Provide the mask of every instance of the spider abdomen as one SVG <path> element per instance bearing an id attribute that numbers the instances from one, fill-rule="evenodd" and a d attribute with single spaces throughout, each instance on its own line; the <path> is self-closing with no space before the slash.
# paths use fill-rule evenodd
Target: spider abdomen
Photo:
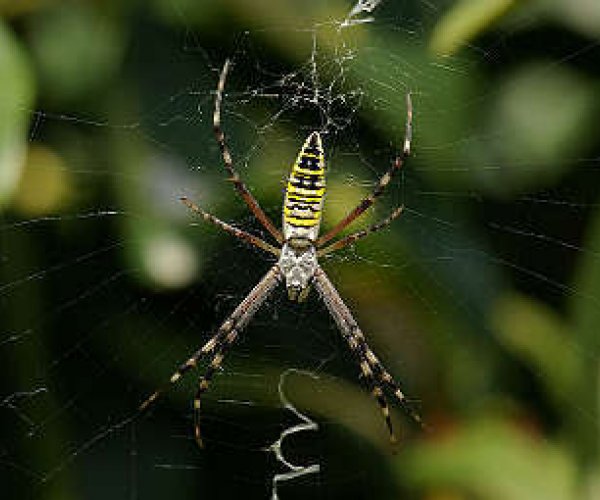
<path id="1" fill-rule="evenodd" d="M 306 140 L 295 162 L 289 177 L 286 189 L 283 211 L 283 227 L 284 239 L 299 238 L 314 241 L 318 235 L 325 191 L 324 154 L 321 138 L 318 132 L 313 132 Z"/>

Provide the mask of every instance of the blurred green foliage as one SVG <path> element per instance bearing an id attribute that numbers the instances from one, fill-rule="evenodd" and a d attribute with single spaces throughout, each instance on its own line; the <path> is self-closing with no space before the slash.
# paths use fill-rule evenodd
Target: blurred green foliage
<path id="1" fill-rule="evenodd" d="M 20 406 L 5 398 L 1 469 L 8 498 L 54 498 L 265 497 L 274 465 L 261 450 L 284 424 L 276 387 L 283 370 L 294 365 L 319 373 L 319 377 L 292 377 L 287 396 L 321 423 L 319 450 L 310 452 L 311 440 L 290 446 L 302 461 L 323 463 L 322 477 L 312 482 L 286 485 L 280 497 L 566 500 L 599 498 L 600 213 L 597 209 L 599 140 L 594 125 L 598 111 L 600 11 L 596 2 L 462 0 L 433 7 L 429 1 L 382 2 L 372 14 L 374 21 L 339 28 L 351 6 L 341 1 L 155 0 L 151 2 L 0 2 L 0 209 L 0 316 L 3 395 L 43 388 Z M 383 205 L 362 222 L 374 222 L 401 198 L 407 213 L 392 229 L 324 263 L 392 373 L 402 375 L 407 394 L 418 395 L 434 431 L 424 436 L 408 430 L 393 454 L 373 402 L 358 383 L 350 356 L 338 355 L 321 370 L 319 364 L 336 343 L 335 331 L 315 297 L 299 312 L 278 298 L 251 326 L 243 354 L 226 361 L 227 383 L 215 383 L 206 402 L 208 449 L 201 452 L 173 434 L 190 434 L 186 410 L 195 381 L 171 393 L 151 417 L 132 423 L 140 397 L 162 382 L 256 281 L 268 263 L 209 226 L 195 225 L 176 199 L 183 191 L 220 217 L 258 229 L 223 178 L 210 128 L 214 87 L 222 60 L 234 56 L 226 100 L 226 129 L 242 175 L 275 220 L 279 217 L 282 183 L 307 128 L 323 125 L 324 117 L 340 119 L 340 132 L 334 126 L 325 226 L 331 226 L 368 191 L 402 136 L 408 91 L 416 108 L 412 159 Z M 218 405 L 219 400 L 254 401 L 254 406 Z M 190 471 L 171 464 L 193 464 Z"/>
<path id="2" fill-rule="evenodd" d="M 0 97 L 0 209 L 4 206 L 14 193 L 21 173 L 27 142 L 27 128 L 31 115 L 34 93 L 34 86 L 31 64 L 26 53 L 7 26 L 0 24 L 0 74 L 2 74 L 2 90 Z"/>

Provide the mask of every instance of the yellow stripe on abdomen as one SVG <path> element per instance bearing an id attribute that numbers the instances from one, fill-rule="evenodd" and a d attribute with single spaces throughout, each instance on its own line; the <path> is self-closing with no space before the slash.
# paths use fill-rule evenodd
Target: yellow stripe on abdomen
<path id="1" fill-rule="evenodd" d="M 321 139 L 317 132 L 313 132 L 306 140 L 294 164 L 288 180 L 283 209 L 283 232 L 286 240 L 292 237 L 315 240 L 318 234 L 325 191 L 324 160 L 324 154 Z"/>

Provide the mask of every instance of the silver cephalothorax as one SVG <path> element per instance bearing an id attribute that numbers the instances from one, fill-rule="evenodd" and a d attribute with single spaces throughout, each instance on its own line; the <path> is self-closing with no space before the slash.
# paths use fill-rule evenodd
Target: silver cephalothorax
<path id="1" fill-rule="evenodd" d="M 308 295 L 310 282 L 311 282 L 318 267 L 316 253 L 313 243 L 306 240 L 291 239 L 283 245 L 278 265 L 285 278 L 289 299 L 293 301 L 302 302 Z"/>

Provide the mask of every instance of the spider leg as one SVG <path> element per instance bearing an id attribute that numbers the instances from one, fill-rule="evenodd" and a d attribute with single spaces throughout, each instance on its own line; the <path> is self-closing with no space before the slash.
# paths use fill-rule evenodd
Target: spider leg
<path id="1" fill-rule="evenodd" d="M 372 393 L 377 401 L 381 411 L 392 443 L 396 443 L 396 438 L 394 433 L 387 401 L 383 392 L 375 376 L 371 365 L 361 349 L 361 345 L 347 324 L 345 316 L 339 308 L 340 303 L 344 309 L 346 307 L 323 271 L 319 268 L 315 276 L 315 281 L 317 289 L 336 323 L 354 355 L 356 356 L 363 376 L 369 385 Z"/>
<path id="2" fill-rule="evenodd" d="M 338 234 L 369 208 L 373 205 L 377 198 L 382 194 L 394 175 L 403 165 L 410 154 L 411 143 L 412 139 L 412 118 L 413 114 L 411 97 L 408 93 L 406 97 L 407 107 L 407 112 L 404 143 L 402 153 L 396 157 L 392 164 L 385 174 L 381 177 L 378 183 L 370 195 L 367 196 L 334 227 L 328 232 L 317 239 L 316 246 L 320 247 L 333 238 Z"/>
<path id="3" fill-rule="evenodd" d="M 203 444 L 200 431 L 200 418 L 201 400 L 202 394 L 208 390 L 211 381 L 214 375 L 221 365 L 223 359 L 229 349 L 238 337 L 238 331 L 232 328 L 226 335 L 224 340 L 217 351 L 214 355 L 209 365 L 201 379 L 199 381 L 197 390 L 193 401 L 194 421 L 194 437 L 199 447 L 202 448 Z"/>
<path id="4" fill-rule="evenodd" d="M 196 351 L 186 362 L 182 363 L 169 379 L 169 385 L 175 384 L 184 374 L 197 365 L 199 359 L 203 356 L 213 351 L 216 346 L 222 342 L 222 338 L 226 333 L 221 331 L 226 323 L 225 323 L 211 339 L 201 348 Z M 159 388 L 141 403 L 139 407 L 139 411 L 144 411 L 156 401 L 164 391 L 164 388 Z"/>
<path id="5" fill-rule="evenodd" d="M 221 126 L 221 109 L 225 84 L 228 72 L 231 64 L 227 58 L 221 71 L 215 96 L 215 104 L 213 118 L 213 128 L 216 140 L 219 146 L 225 167 L 229 175 L 229 179 L 248 207 L 257 219 L 264 227 L 275 239 L 279 243 L 283 243 L 283 236 L 260 206 L 258 202 L 250 192 L 245 184 L 241 179 L 234 167 L 232 157 L 226 142 L 225 135 Z"/>
<path id="6" fill-rule="evenodd" d="M 395 443 L 397 441 L 393 430 L 388 403 L 382 389 L 374 375 L 372 368 L 361 352 L 359 346 L 352 337 L 351 335 L 343 334 L 351 350 L 356 356 L 358 360 L 362 375 L 370 386 L 371 392 L 375 398 L 379 406 L 386 425 L 391 443 Z"/>
<path id="7" fill-rule="evenodd" d="M 280 250 L 266 242 L 260 238 L 253 235 L 224 222 L 211 214 L 205 211 L 186 197 L 184 196 L 179 199 L 183 203 L 191 210 L 205 220 L 215 225 L 226 232 L 250 244 L 268 252 L 276 256 L 280 256 Z"/>
<path id="8" fill-rule="evenodd" d="M 377 223 L 372 225 L 367 228 L 348 235 L 335 242 L 328 245 L 317 252 L 317 256 L 320 257 L 341 249 L 352 244 L 356 241 L 385 228 L 403 213 L 404 206 L 400 206 L 393 210 L 388 217 Z"/>
<path id="9" fill-rule="evenodd" d="M 426 431 L 429 429 L 418 412 L 413 407 L 409 402 L 398 384 L 393 378 L 370 348 L 365 340 L 364 335 L 356 325 L 356 335 L 357 342 L 361 345 L 360 349 L 364 354 L 366 358 L 379 380 L 389 388 L 402 407 L 406 414 L 422 429 Z"/>
<path id="10" fill-rule="evenodd" d="M 215 352 L 212 360 L 205 375 L 200 381 L 199 392 L 194 400 L 194 411 L 195 417 L 194 432 L 199 445 L 199 410 L 200 406 L 199 395 L 207 389 L 200 390 L 205 383 L 207 387 L 209 382 L 202 382 L 210 379 L 220 364 L 226 351 L 252 318 L 259 308 L 270 295 L 282 278 L 281 272 L 277 264 L 271 268 L 224 322 L 220 327 L 215 335 L 199 349 L 173 373 L 169 380 L 169 386 L 179 381 L 184 374 L 197 365 L 199 361 L 204 355 Z M 155 402 L 165 389 L 160 388 L 153 393 L 139 406 L 139 411 L 144 411 Z"/>
<path id="11" fill-rule="evenodd" d="M 383 383 L 394 391 L 394 395 L 407 415 L 423 428 L 424 424 L 419 414 L 411 406 L 397 384 L 379 361 L 367 344 L 363 334 L 358 325 L 337 291 L 323 270 L 319 267 L 315 274 L 315 285 L 323 301 L 351 349 L 361 361 L 361 370 L 366 379 L 373 378 Z M 383 407 L 378 399 L 387 424 L 390 411 L 386 412 L 387 406 Z M 378 384 L 373 381 L 374 395 L 378 396 Z"/>

